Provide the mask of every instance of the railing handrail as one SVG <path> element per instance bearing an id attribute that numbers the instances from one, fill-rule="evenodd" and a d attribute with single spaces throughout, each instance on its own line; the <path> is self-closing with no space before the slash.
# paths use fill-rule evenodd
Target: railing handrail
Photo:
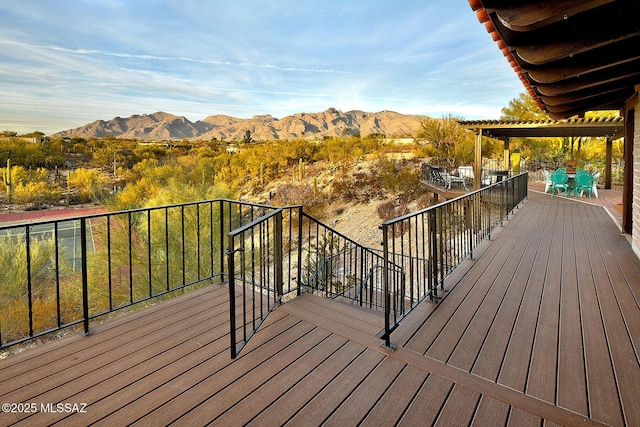
<path id="1" fill-rule="evenodd" d="M 227 236 L 236 236 L 250 229 L 274 216 L 283 212 L 283 208 L 277 208 L 273 211 L 255 219 L 249 223 L 246 224 L 227 233 Z"/>
<path id="2" fill-rule="evenodd" d="M 454 203 L 461 200 L 470 198 L 476 194 L 487 191 L 492 188 L 501 187 L 509 181 L 528 174 L 528 172 L 524 172 L 517 175 L 512 176 L 503 181 L 497 182 L 489 185 L 480 189 L 474 190 L 437 204 L 432 206 L 430 206 L 418 211 L 409 213 L 399 217 L 393 218 L 382 223 L 381 226 L 394 224 L 403 220 L 423 214 L 431 210 L 441 208 L 445 205 Z"/>
<path id="3" fill-rule="evenodd" d="M 303 211 L 302 213 L 303 217 L 308 219 L 331 231 L 334 234 L 354 245 L 362 248 L 369 252 L 370 252 L 374 255 L 379 257 L 380 255 L 376 253 L 374 249 L 368 247 L 363 245 L 348 237 L 342 233 L 336 230 L 319 220 L 309 215 Z"/>
<path id="4" fill-rule="evenodd" d="M 0 230 L 25 227 L 25 225 L 42 225 L 77 220 L 97 218 L 108 216 L 115 216 L 124 214 L 135 213 L 184 207 L 221 202 L 223 202 L 250 207 L 256 207 L 266 209 L 275 210 L 280 208 L 275 206 L 230 199 L 224 198 L 218 198 L 214 199 L 194 201 L 167 205 L 128 209 L 113 211 L 107 211 L 99 213 L 84 214 L 65 217 L 60 217 L 52 219 L 45 219 L 25 220 L 18 223 L 0 224 Z"/>

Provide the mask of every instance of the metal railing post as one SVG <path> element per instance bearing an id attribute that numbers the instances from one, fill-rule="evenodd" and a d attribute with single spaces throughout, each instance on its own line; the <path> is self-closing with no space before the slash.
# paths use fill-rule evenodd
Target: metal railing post
<path id="1" fill-rule="evenodd" d="M 431 267 L 430 272 L 431 276 L 429 281 L 430 285 L 430 299 L 433 303 L 438 296 L 437 291 L 438 265 L 437 224 L 436 209 L 429 211 L 429 235 L 430 239 L 429 250 L 429 259 L 431 263 Z"/>
<path id="2" fill-rule="evenodd" d="M 30 226 L 26 226 L 25 231 L 26 260 L 27 266 L 27 276 L 28 298 L 29 325 L 29 335 L 32 336 L 33 334 L 33 293 L 31 271 L 31 263 Z"/>
<path id="3" fill-rule="evenodd" d="M 505 194 L 507 189 L 506 185 L 507 183 L 503 181 L 500 185 L 500 211 L 501 215 L 500 224 L 502 226 L 504 225 L 503 222 L 505 218 L 508 219 L 508 208 L 506 205 L 506 194 Z"/>
<path id="4" fill-rule="evenodd" d="M 220 205 L 219 214 L 219 240 L 220 260 L 221 278 L 224 282 L 225 269 L 224 262 L 224 253 L 225 255 L 224 246 L 224 200 L 220 200 L 219 205 Z"/>
<path id="5" fill-rule="evenodd" d="M 82 287 L 83 320 L 84 326 L 84 331 L 85 335 L 89 335 L 91 332 L 89 328 L 89 308 L 88 285 L 88 277 L 87 254 L 87 241 L 86 218 L 81 218 L 80 222 L 81 228 L 81 265 Z"/>
<path id="6" fill-rule="evenodd" d="M 274 246 L 274 264 L 275 282 L 277 297 L 282 297 L 283 293 L 283 241 L 282 218 L 282 211 L 279 211 L 274 218 L 275 222 L 274 239 L 275 239 Z"/>
<path id="7" fill-rule="evenodd" d="M 384 259 L 383 266 L 383 290 L 384 294 L 385 328 L 384 341 L 383 346 L 392 349 L 396 348 L 390 342 L 391 325 L 390 323 L 391 307 L 391 298 L 389 288 L 389 259 L 388 236 L 388 226 L 384 223 L 381 228 L 383 233 L 383 255 Z"/>
<path id="8" fill-rule="evenodd" d="M 298 239 L 297 268 L 297 289 L 296 293 L 298 296 L 301 295 L 302 281 L 302 261 L 303 239 L 303 209 L 301 205 L 298 209 Z"/>
<path id="9" fill-rule="evenodd" d="M 230 330 L 230 344 L 231 358 L 233 359 L 237 356 L 236 349 L 236 321 L 235 298 L 235 277 L 234 252 L 235 254 L 234 245 L 234 236 L 228 236 L 228 241 L 229 245 L 226 253 L 227 257 L 228 269 L 229 295 L 230 303 L 229 302 Z"/>
<path id="10" fill-rule="evenodd" d="M 468 235 L 468 244 L 470 256 L 469 258 L 473 260 L 474 247 L 473 243 L 473 239 L 474 227 L 471 203 L 471 199 L 466 199 L 464 205 L 465 228 Z"/>

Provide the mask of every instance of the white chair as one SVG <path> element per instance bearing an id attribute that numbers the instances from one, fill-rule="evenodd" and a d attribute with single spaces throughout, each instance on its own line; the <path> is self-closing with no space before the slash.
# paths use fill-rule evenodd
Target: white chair
<path id="1" fill-rule="evenodd" d="M 461 177 L 469 178 L 473 179 L 474 178 L 474 174 L 473 167 L 471 166 L 459 166 L 458 169 L 458 175 Z"/>
<path id="2" fill-rule="evenodd" d="M 544 179 L 545 184 L 545 188 L 544 193 L 547 193 L 551 187 L 552 185 L 551 177 L 551 173 L 547 170 L 545 168 L 542 172 Z"/>
<path id="3" fill-rule="evenodd" d="M 452 175 L 448 173 L 446 169 L 442 172 L 442 176 L 444 179 L 446 184 L 445 187 L 446 190 L 450 190 L 453 183 L 454 184 L 462 184 L 462 185 L 465 190 L 468 190 L 467 184 L 465 178 L 457 175 Z"/>
<path id="4" fill-rule="evenodd" d="M 465 179 L 465 189 L 469 188 L 473 188 L 473 184 L 475 176 L 474 175 L 474 171 L 472 166 L 459 166 L 458 169 L 458 176 L 459 176 Z"/>
<path id="5" fill-rule="evenodd" d="M 592 192 L 595 197 L 598 198 L 597 186 L 601 173 L 601 171 L 599 171 L 592 174 L 593 178 L 593 183 Z"/>

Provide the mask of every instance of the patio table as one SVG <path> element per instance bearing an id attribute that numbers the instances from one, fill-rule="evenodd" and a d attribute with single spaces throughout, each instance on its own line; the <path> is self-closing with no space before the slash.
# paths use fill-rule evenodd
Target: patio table
<path id="1" fill-rule="evenodd" d="M 568 178 L 567 184 L 569 187 L 568 191 L 568 195 L 570 195 L 573 190 L 574 196 L 575 197 L 576 196 L 575 191 L 575 179 L 576 173 L 567 173 Z"/>

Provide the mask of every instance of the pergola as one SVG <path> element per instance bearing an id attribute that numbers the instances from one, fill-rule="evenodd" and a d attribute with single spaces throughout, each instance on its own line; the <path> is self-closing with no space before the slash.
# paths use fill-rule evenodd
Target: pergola
<path id="1" fill-rule="evenodd" d="M 467 129 L 474 131 L 476 135 L 474 162 L 474 185 L 476 189 L 480 188 L 482 160 L 481 158 L 482 138 L 484 136 L 504 141 L 504 170 L 509 169 L 510 143 L 510 138 L 531 137 L 602 137 L 606 138 L 605 188 L 611 188 L 612 142 L 624 136 L 624 117 L 603 117 L 601 118 L 576 118 L 563 120 L 529 121 L 484 120 L 466 121 L 459 121 L 460 125 Z"/>

